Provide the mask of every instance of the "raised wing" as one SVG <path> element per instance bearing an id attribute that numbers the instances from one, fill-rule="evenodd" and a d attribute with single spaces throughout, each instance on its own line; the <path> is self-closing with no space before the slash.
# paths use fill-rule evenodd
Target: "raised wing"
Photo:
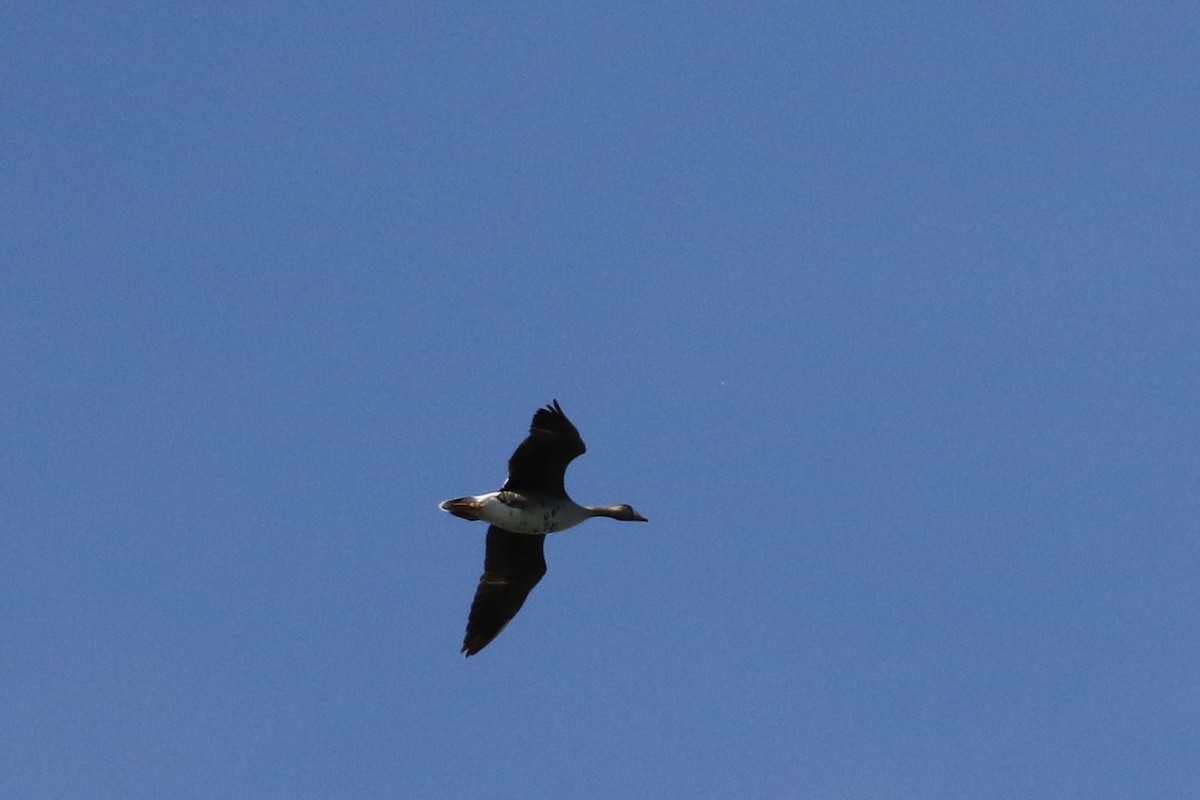
<path id="1" fill-rule="evenodd" d="M 544 535 L 519 534 L 506 531 L 493 525 L 488 528 L 484 571 L 480 579 L 470 611 L 462 651 L 467 657 L 476 654 L 495 638 L 518 612 L 532 589 L 547 571 L 543 553 Z"/>
<path id="2" fill-rule="evenodd" d="M 577 430 L 563 412 L 555 399 L 552 404 L 538 410 L 532 420 L 529 435 L 515 450 L 509 461 L 509 476 L 502 489 L 549 494 L 566 494 L 563 479 L 567 467 L 572 460 L 585 452 L 586 448 Z"/>

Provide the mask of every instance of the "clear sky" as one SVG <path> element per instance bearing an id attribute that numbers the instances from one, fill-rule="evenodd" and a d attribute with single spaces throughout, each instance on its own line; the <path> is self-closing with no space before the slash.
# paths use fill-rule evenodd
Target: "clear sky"
<path id="1" fill-rule="evenodd" d="M 1200 262 L 1200 14 L 1192 3 L 957 4 L 751 3 L 15 3 L 0 27 L 0 793 L 12 798 L 1176 798 L 1200 796 Z M 597 521 L 546 540 L 549 572 L 510 627 L 476 658 L 458 654 L 486 530 L 438 511 L 440 499 L 496 489 L 535 409 L 557 397 L 589 445 L 566 482 L 581 503 L 633 503 L 650 524 Z"/>

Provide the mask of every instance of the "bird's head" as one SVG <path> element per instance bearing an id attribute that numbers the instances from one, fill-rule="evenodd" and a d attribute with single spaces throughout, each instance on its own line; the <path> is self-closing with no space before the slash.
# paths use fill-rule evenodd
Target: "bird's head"
<path id="1" fill-rule="evenodd" d="M 624 521 L 638 521 L 645 522 L 649 520 L 639 514 L 629 504 L 622 504 L 614 507 L 614 511 L 613 518 Z"/>

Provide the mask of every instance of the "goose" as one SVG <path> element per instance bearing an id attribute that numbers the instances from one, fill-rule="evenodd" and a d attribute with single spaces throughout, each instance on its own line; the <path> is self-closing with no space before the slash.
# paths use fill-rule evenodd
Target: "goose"
<path id="1" fill-rule="evenodd" d="M 499 491 L 445 500 L 438 507 L 462 519 L 488 522 L 484 566 L 471 607 L 461 652 L 470 658 L 489 644 L 519 611 L 528 595 L 546 572 L 543 546 L 546 535 L 566 530 L 592 517 L 606 517 L 623 521 L 648 521 L 627 504 L 604 506 L 583 506 L 575 503 L 565 492 L 564 475 L 570 462 L 587 451 L 583 441 L 555 398 L 551 404 L 535 411 L 529 433 L 509 458 L 507 480 Z"/>

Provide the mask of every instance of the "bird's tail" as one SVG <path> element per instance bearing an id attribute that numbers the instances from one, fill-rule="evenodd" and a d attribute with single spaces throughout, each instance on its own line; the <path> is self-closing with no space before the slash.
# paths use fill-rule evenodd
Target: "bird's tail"
<path id="1" fill-rule="evenodd" d="M 444 501 L 439 504 L 439 508 L 461 518 L 473 521 L 480 520 L 478 513 L 482 506 L 476 497 L 461 497 Z"/>

